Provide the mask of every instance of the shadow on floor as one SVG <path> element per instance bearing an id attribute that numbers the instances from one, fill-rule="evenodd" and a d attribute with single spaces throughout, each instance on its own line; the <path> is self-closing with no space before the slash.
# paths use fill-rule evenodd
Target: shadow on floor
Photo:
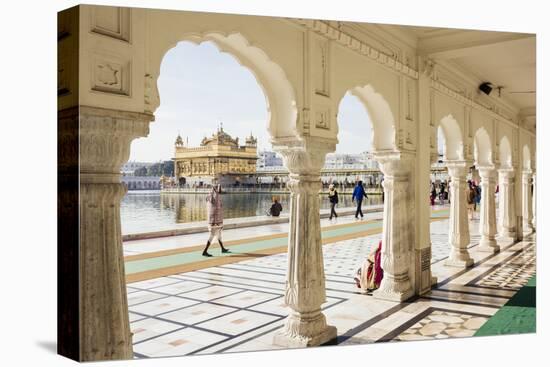
<path id="1" fill-rule="evenodd" d="M 36 344 L 40 347 L 47 351 L 52 353 L 57 354 L 57 343 L 54 341 L 37 341 Z"/>

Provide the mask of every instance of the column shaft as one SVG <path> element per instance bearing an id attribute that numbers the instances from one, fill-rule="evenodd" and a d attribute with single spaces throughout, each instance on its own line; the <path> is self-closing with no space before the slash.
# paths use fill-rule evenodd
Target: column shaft
<path id="1" fill-rule="evenodd" d="M 470 241 L 467 207 L 467 185 L 466 178 L 468 166 L 466 162 L 447 162 L 447 166 L 451 180 L 449 187 L 451 199 L 450 207 L 449 230 L 449 239 L 451 250 L 449 257 L 445 263 L 448 266 L 460 267 L 465 268 L 473 265 L 473 260 L 470 255 L 467 248 Z"/>
<path id="2" fill-rule="evenodd" d="M 532 218 L 531 222 L 534 232 L 536 228 L 536 189 L 537 191 L 536 182 L 536 175 L 537 174 L 533 173 L 532 180 Z"/>
<path id="3" fill-rule="evenodd" d="M 79 201 L 80 227 L 79 259 L 80 361 L 91 361 L 133 358 L 132 337 L 129 322 L 121 233 L 120 214 L 120 202 L 127 190 L 120 182 L 120 166 L 129 159 L 130 143 L 134 138 L 147 135 L 152 115 L 85 107 L 81 107 L 79 123 L 80 195 Z"/>
<path id="4" fill-rule="evenodd" d="M 499 172 L 499 224 L 498 228 L 499 232 L 499 241 L 505 244 L 511 244 L 515 242 L 516 236 L 516 221 L 514 179 L 514 171 L 511 169 L 501 169 Z"/>
<path id="5" fill-rule="evenodd" d="M 525 234 L 529 234 L 533 232 L 532 219 L 532 196 L 531 192 L 532 176 L 532 171 L 523 171 L 522 178 L 522 204 L 523 226 L 523 231 Z"/>
<path id="6" fill-rule="evenodd" d="M 412 240 L 409 226 L 412 221 L 410 215 L 409 170 L 413 162 L 399 155 L 376 154 L 375 158 L 378 162 L 384 177 L 383 185 L 385 198 L 384 203 L 383 231 L 382 240 L 382 267 L 385 273 L 380 286 L 373 294 L 376 298 L 401 302 L 411 297 L 414 293 L 409 275 L 413 238 Z"/>
<path id="7" fill-rule="evenodd" d="M 495 189 L 496 185 L 495 178 L 495 171 L 493 167 L 479 167 L 479 171 L 481 178 L 481 197 L 480 220 L 480 236 L 481 234 L 480 244 L 478 251 L 498 253 L 500 249 L 495 239 L 496 231 L 496 218 L 495 195 Z"/>
<path id="8" fill-rule="evenodd" d="M 320 171 L 330 146 L 323 149 L 315 149 L 310 142 L 304 146 L 299 142 L 292 141 L 283 146 L 274 144 L 274 148 L 283 155 L 284 162 L 290 173 L 287 185 L 291 192 L 290 208 L 287 276 L 285 294 L 285 303 L 289 306 L 290 311 L 282 330 L 274 336 L 274 344 L 287 347 L 303 347 L 320 345 L 336 338 L 336 327 L 327 325 L 325 316 L 321 311 L 322 304 L 326 302 L 324 266 L 321 237 L 319 202 L 318 192 L 321 188 Z"/>

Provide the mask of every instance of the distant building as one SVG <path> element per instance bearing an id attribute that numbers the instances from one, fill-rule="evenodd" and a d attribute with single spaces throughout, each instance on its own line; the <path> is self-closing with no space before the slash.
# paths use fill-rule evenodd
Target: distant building
<path id="1" fill-rule="evenodd" d="M 156 176 L 140 176 L 128 175 L 121 178 L 121 182 L 126 186 L 129 191 L 134 190 L 160 190 L 160 177 Z"/>
<path id="2" fill-rule="evenodd" d="M 135 171 L 136 170 L 140 168 L 144 167 L 148 168 L 154 164 L 153 162 L 144 162 L 128 161 L 128 162 L 124 164 L 121 168 L 121 174 L 124 176 L 133 176 Z"/>
<path id="3" fill-rule="evenodd" d="M 183 139 L 178 135 L 175 143 L 174 174 L 179 185 L 200 186 L 213 184 L 215 182 L 225 185 L 256 184 L 256 179 L 257 139 L 251 135 L 245 139 L 245 145 L 239 145 L 239 138 L 234 139 L 220 127 L 215 134 L 208 138 L 203 139 L 199 147 L 189 147 L 183 143 Z"/>
<path id="4" fill-rule="evenodd" d="M 268 169 L 275 167 L 279 167 L 283 166 L 283 162 L 281 157 L 276 153 L 271 151 L 267 151 L 263 150 L 258 155 L 258 159 L 256 165 L 257 170 Z"/>

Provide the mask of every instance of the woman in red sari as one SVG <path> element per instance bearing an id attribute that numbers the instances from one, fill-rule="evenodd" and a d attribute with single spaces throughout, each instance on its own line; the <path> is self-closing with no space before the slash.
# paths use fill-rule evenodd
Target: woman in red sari
<path id="1" fill-rule="evenodd" d="M 365 260 L 363 264 L 357 271 L 356 275 L 354 279 L 356 283 L 357 287 L 368 293 L 376 289 L 380 286 L 381 281 L 383 277 L 383 270 L 381 267 L 381 257 L 382 241 L 380 241 L 378 245 L 368 256 Z"/>

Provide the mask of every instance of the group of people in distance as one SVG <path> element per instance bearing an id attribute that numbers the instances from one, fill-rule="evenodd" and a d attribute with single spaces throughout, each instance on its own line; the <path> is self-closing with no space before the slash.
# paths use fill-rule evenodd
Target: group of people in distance
<path id="1" fill-rule="evenodd" d="M 222 191 L 221 185 L 217 184 L 212 186 L 212 190 L 206 197 L 207 212 L 209 236 L 201 256 L 212 257 L 208 250 L 213 240 L 217 239 L 223 253 L 230 253 L 230 250 L 224 247 L 222 240 L 223 220 L 223 204 L 221 195 Z M 383 276 L 383 271 L 381 267 L 381 255 L 382 241 L 380 241 L 376 247 L 371 252 L 357 271 L 354 278 L 357 287 L 368 294 L 379 286 Z M 362 181 L 358 181 L 355 187 L 352 195 L 352 199 L 357 205 L 355 216 L 357 220 L 359 215 L 363 218 L 363 213 L 361 208 L 363 199 L 368 197 L 363 186 Z M 329 187 L 328 197 L 330 202 L 331 209 L 329 220 L 338 216 L 336 212 L 335 208 L 338 203 L 338 193 L 332 183 Z M 273 197 L 273 202 L 267 214 L 271 216 L 278 217 L 283 209 L 277 198 Z"/>

